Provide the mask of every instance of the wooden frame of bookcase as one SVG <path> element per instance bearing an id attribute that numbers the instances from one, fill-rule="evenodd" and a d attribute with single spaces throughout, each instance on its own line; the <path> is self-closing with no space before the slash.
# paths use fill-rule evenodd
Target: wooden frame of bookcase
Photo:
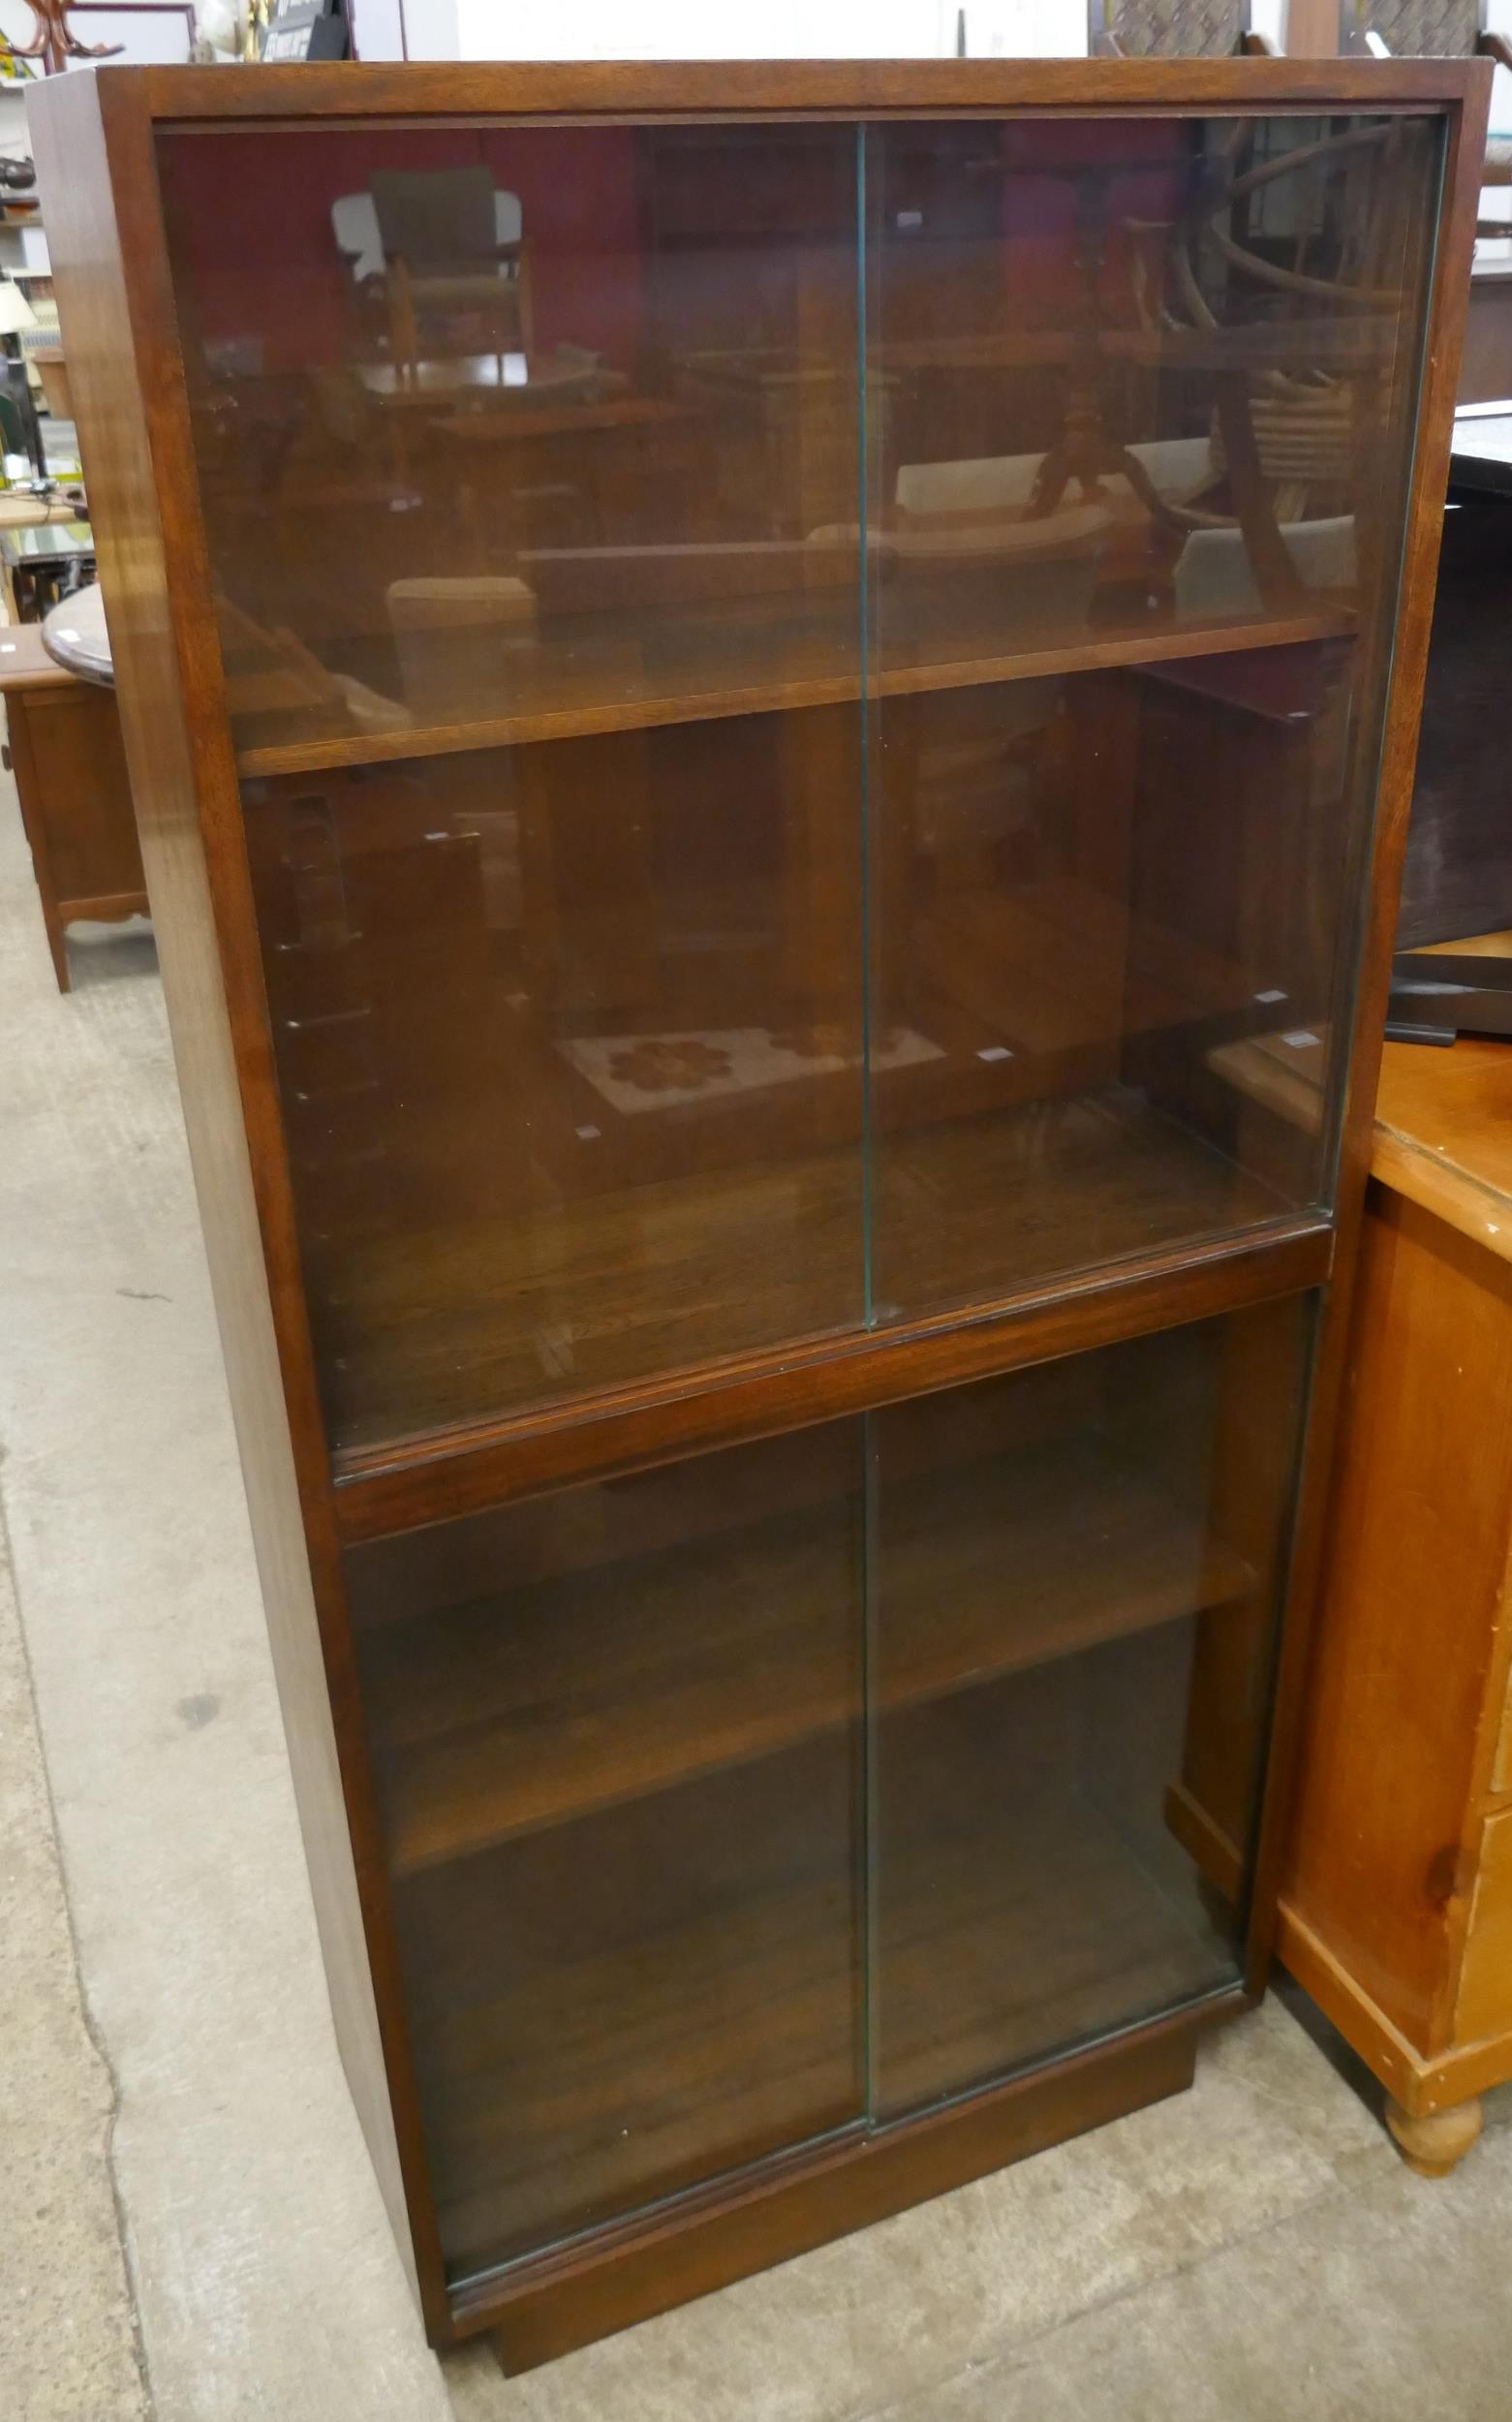
<path id="1" fill-rule="evenodd" d="M 1487 116 L 1490 67 L 1470 62 L 1236 61 L 799 65 L 276 67 L 242 73 L 115 68 L 55 79 L 40 94 L 34 121 L 146 868 L 302 1821 L 341 2051 L 393 2225 L 434 2343 L 495 2329 L 509 2364 L 526 2366 L 918 2199 L 1186 2083 L 1200 2028 L 1247 1997 L 1231 1992 L 949 2107 L 878 2131 L 849 2130 L 450 2293 L 432 2207 L 340 1562 L 343 1544 L 454 1516 L 575 1476 L 635 1471 L 696 1447 L 742 1441 L 1311 1288 L 1327 1289 L 1250 1935 L 1248 1993 L 1265 1977 L 1362 1198 Z M 1388 699 L 1369 925 L 1354 1017 L 1336 1217 L 1297 1217 L 862 1338 L 748 1355 L 711 1370 L 332 1459 L 318 1399 L 238 796 L 238 770 L 278 771 L 288 752 L 254 752 L 240 770 L 228 724 L 154 151 L 155 129 L 170 123 L 525 119 L 604 121 L 1312 112 L 1358 108 L 1437 113 L 1446 125 L 1445 181 Z M 1131 660 L 1128 643 L 1093 640 L 1068 658 L 1076 668 Z"/>

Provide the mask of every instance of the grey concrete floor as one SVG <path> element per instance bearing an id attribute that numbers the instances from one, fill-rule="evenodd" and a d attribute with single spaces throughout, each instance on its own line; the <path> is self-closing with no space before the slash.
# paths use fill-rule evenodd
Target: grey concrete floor
<path id="1" fill-rule="evenodd" d="M 1192 2093 L 510 2384 L 481 2347 L 439 2366 L 420 2340 L 337 2064 L 322 1980 L 150 941 L 115 933 L 77 945 L 73 998 L 55 994 L 10 790 L 0 792 L 0 1486 L 22 1629 L 0 1594 L 0 2422 L 1512 2422 L 1512 2099 L 1453 2181 L 1431 2187 L 1404 2172 L 1369 2105 L 1279 2000 L 1212 2043 Z"/>

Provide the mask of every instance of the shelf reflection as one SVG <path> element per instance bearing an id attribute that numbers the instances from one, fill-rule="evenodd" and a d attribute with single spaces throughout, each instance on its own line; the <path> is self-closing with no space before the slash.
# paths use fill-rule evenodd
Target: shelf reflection
<path id="1" fill-rule="evenodd" d="M 845 699 L 897 681 L 956 682 L 974 664 L 1004 679 L 1021 652 L 1140 645 L 1228 628 L 1256 645 L 1300 624 L 1368 625 L 1393 576 L 1404 404 L 1413 373 L 1435 132 L 1426 120 L 1355 119 L 580 128 L 330 129 L 271 148 L 241 129 L 160 139 L 232 723 L 242 750 L 297 749 L 534 717 L 560 731 Z M 230 183 L 244 199 L 234 224 L 208 201 Z"/>

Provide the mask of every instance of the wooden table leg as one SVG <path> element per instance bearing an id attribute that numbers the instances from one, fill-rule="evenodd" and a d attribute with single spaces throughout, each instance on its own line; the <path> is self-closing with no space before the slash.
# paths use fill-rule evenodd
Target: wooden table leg
<path id="1" fill-rule="evenodd" d="M 1246 376 L 1241 372 L 1221 372 L 1215 378 L 1215 400 L 1234 506 L 1255 581 L 1267 612 L 1295 612 L 1304 587 L 1281 532 L 1262 470 Z"/>
<path id="2" fill-rule="evenodd" d="M 1477 2096 L 1434 2113 L 1414 2115 L 1389 2096 L 1386 2106 L 1386 2124 L 1407 2165 L 1420 2176 L 1436 2179 L 1449 2175 L 1478 2140 L 1483 2127 L 1483 2105 Z"/>
<path id="3" fill-rule="evenodd" d="M 13 696 L 8 702 L 9 745 L 3 750 L 3 762 L 15 775 L 23 828 L 30 850 L 46 932 L 59 990 L 65 993 L 72 989 L 64 924 L 53 870 L 46 818 L 39 798 L 29 726 L 23 701 Z"/>

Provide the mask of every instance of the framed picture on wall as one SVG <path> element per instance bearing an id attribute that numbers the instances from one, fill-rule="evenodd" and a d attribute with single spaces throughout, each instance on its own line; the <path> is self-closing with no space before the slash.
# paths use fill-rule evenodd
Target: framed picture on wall
<path id="1" fill-rule="evenodd" d="M 187 64 L 193 60 L 196 32 L 194 9 L 186 0 L 71 0 L 70 18 L 89 20 L 79 26 L 81 39 L 120 47 L 114 55 L 124 64 Z"/>

